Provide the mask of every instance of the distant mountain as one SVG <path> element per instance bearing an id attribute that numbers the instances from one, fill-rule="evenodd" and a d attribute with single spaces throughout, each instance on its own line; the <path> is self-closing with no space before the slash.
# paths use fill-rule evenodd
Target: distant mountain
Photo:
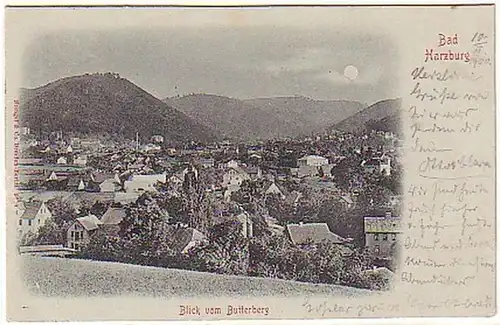
<path id="1" fill-rule="evenodd" d="M 183 112 L 197 121 L 229 137 L 245 140 L 274 138 L 279 137 L 291 137 L 323 132 L 326 127 L 342 120 L 358 112 L 365 107 L 360 103 L 351 101 L 334 100 L 326 101 L 314 100 L 303 97 L 279 97 L 242 100 L 220 96 L 203 94 L 194 94 L 186 96 L 166 98 L 163 102 Z"/>
<path id="2" fill-rule="evenodd" d="M 333 125 L 331 128 L 344 131 L 353 132 L 362 132 L 374 130 L 398 133 L 400 133 L 400 129 L 401 125 L 400 120 L 401 99 L 386 99 L 378 102 L 345 119 L 338 123 Z"/>
<path id="3" fill-rule="evenodd" d="M 189 140 L 202 141 L 208 141 L 215 140 L 218 136 L 216 132 L 188 117 L 183 113 L 172 108 L 126 79 L 120 77 L 115 73 L 84 75 L 64 78 L 35 89 L 22 89 L 20 100 L 20 120 L 23 125 L 28 125 L 34 133 L 57 131 L 73 132 L 79 134 L 110 134 L 134 140 L 137 131 L 142 140 L 148 139 L 153 135 L 163 135 L 167 141 L 178 143 Z"/>

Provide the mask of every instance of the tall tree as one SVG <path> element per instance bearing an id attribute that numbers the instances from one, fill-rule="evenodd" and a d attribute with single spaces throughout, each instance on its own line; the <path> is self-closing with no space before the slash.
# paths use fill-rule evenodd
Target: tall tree
<path id="1" fill-rule="evenodd" d="M 222 274 L 226 274 L 243 275 L 247 274 L 249 261 L 248 246 L 248 239 L 242 236 L 241 224 L 230 221 L 211 227 L 208 234 L 208 241 L 201 245 L 197 246 L 190 251 L 194 259 L 194 268 L 200 271 L 211 272 Z"/>
<path id="2" fill-rule="evenodd" d="M 164 262 L 164 258 L 173 252 L 169 246 L 169 241 L 171 230 L 168 213 L 160 208 L 155 199 L 149 193 L 145 193 L 138 199 L 136 203 L 127 208 L 126 216 L 122 222 L 120 232 L 120 236 L 124 242 L 124 249 L 129 260 L 134 263 L 161 266 Z"/>

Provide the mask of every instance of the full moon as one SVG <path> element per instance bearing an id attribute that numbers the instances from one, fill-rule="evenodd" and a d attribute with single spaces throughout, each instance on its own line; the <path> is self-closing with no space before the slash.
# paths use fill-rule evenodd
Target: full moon
<path id="1" fill-rule="evenodd" d="M 345 67 L 344 72 L 344 76 L 351 81 L 356 79 L 357 78 L 359 73 L 357 68 L 356 67 L 352 65 L 349 65 Z"/>

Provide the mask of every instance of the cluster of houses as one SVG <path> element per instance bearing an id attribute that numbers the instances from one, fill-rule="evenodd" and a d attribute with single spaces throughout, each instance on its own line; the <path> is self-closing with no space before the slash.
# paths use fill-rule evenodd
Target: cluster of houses
<path id="1" fill-rule="evenodd" d="M 67 229 L 65 247 L 79 251 L 83 246 L 89 244 L 93 235 L 99 231 L 115 235 L 119 233 L 121 223 L 126 216 L 126 209 L 122 207 L 116 207 L 110 206 L 100 218 L 91 214 L 76 218 Z M 395 253 L 401 231 L 400 218 L 388 213 L 384 216 L 364 216 L 365 246 L 373 255 L 383 259 L 391 258 Z M 286 234 L 292 244 L 299 246 L 308 245 L 316 245 L 327 240 L 331 244 L 341 246 L 345 252 L 349 252 L 349 245 L 353 238 L 344 238 L 330 231 L 327 223 L 308 223 L 288 224 L 284 228 L 266 218 L 269 222 L 269 230 Z M 32 201 L 20 204 L 16 212 L 19 216 L 18 231 L 20 236 L 29 232 L 36 233 L 52 215 L 44 202 L 40 201 Z M 172 234 L 175 245 L 174 249 L 179 253 L 186 254 L 190 248 L 206 240 L 206 236 L 195 228 L 184 225 L 180 227 Z M 248 213 L 243 211 L 230 217 L 242 225 L 241 230 L 244 238 L 252 238 L 254 234 L 254 222 L 252 216 Z"/>
<path id="2" fill-rule="evenodd" d="M 342 135 L 336 138 L 296 140 L 291 140 L 284 144 L 274 141 L 264 144 L 241 146 L 227 141 L 208 146 L 194 144 L 179 148 L 166 147 L 162 136 L 153 136 L 148 144 L 139 147 L 137 140 L 128 147 L 107 146 L 94 139 L 89 140 L 72 138 L 69 142 L 62 140 L 63 136 L 58 134 L 49 144 L 31 140 L 27 145 L 32 147 L 30 156 L 20 160 L 21 182 L 19 187 L 21 200 L 17 206 L 18 234 L 20 238 L 30 232 L 35 234 L 53 214 L 47 207 L 47 200 L 59 197 L 78 210 L 82 204 L 105 202 L 110 206 L 101 217 L 90 214 L 75 219 L 67 231 L 66 248 L 79 250 L 91 240 L 93 234 L 100 231 L 117 232 L 126 213 L 126 205 L 135 202 L 144 192 L 157 192 L 162 185 L 173 196 L 183 187 L 199 184 L 198 179 L 203 176 L 205 191 L 214 193 L 221 202 L 231 202 L 233 194 L 240 190 L 244 182 L 261 181 L 263 196 L 275 195 L 292 204 L 297 204 L 303 195 L 300 191 L 289 190 L 281 184 L 286 180 L 311 182 L 315 186 L 333 189 L 338 198 L 349 208 L 356 204 L 352 193 L 338 190 L 335 186 L 334 171 L 351 152 L 347 150 L 357 139 Z M 400 231 L 399 217 L 389 213 L 382 216 L 364 216 L 365 245 L 374 254 L 383 258 L 391 258 L 397 244 Z M 342 237 L 330 231 L 326 223 L 301 223 L 282 225 L 268 215 L 263 217 L 271 231 L 284 233 L 295 246 L 315 244 L 325 241 L 347 248 L 353 239 Z M 359 160 L 361 169 L 368 174 L 391 175 L 391 163 L 394 159 L 394 150 L 382 149 L 364 156 Z M 177 251 L 185 254 L 190 247 L 206 239 L 204 234 L 193 225 L 180 225 L 172 235 Z M 229 218 L 242 224 L 242 235 L 248 238 L 255 236 L 253 216 L 242 209 L 220 218 Z M 310 152 L 322 141 L 343 145 L 334 150 Z M 280 161 L 281 153 L 289 156 L 291 149 L 283 148 L 293 148 L 295 155 L 300 154 L 293 162 L 292 166 L 282 166 L 289 163 Z M 369 151 L 361 145 L 352 149 L 353 154 Z M 399 199 L 395 198 L 386 204 L 389 210 Z"/>

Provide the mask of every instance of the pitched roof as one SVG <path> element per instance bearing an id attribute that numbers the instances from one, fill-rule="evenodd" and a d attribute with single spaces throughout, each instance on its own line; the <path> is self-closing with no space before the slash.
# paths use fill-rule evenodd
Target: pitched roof
<path id="1" fill-rule="evenodd" d="M 305 155 L 298 159 L 298 160 L 302 160 L 315 159 L 327 160 L 328 159 L 322 156 L 316 155 Z"/>
<path id="2" fill-rule="evenodd" d="M 189 248 L 190 244 L 204 240 L 207 237 L 199 231 L 193 228 L 180 228 L 176 230 L 176 231 L 173 237 L 173 243 L 172 248 L 177 252 L 185 252 L 187 248 Z"/>
<path id="3" fill-rule="evenodd" d="M 238 166 L 234 167 L 230 167 L 228 169 L 230 170 L 231 169 L 235 171 L 239 174 L 245 176 L 249 176 L 249 175 L 242 167 Z"/>
<path id="4" fill-rule="evenodd" d="M 75 219 L 88 231 L 97 230 L 102 223 L 95 215 L 88 214 L 90 215 L 88 215 L 84 217 L 82 217 Z"/>
<path id="5" fill-rule="evenodd" d="M 100 184 L 101 183 L 108 179 L 114 179 L 115 175 L 114 174 L 106 173 L 96 172 L 92 174 L 93 181 Z"/>
<path id="6" fill-rule="evenodd" d="M 132 175 L 130 181 L 144 182 L 147 183 L 166 182 L 166 174 L 150 174 L 148 175 Z"/>
<path id="7" fill-rule="evenodd" d="M 110 224 L 117 225 L 125 218 L 126 214 L 126 212 L 124 208 L 114 208 L 110 207 L 101 218 L 101 222 L 104 224 Z"/>
<path id="8" fill-rule="evenodd" d="M 287 230 L 293 243 L 297 245 L 305 244 L 311 242 L 315 244 L 319 243 L 323 241 L 328 241 L 332 243 L 339 244 L 345 243 L 346 240 L 330 231 L 326 223 L 308 223 L 304 224 L 287 224 Z"/>
<path id="9" fill-rule="evenodd" d="M 43 203 L 44 202 L 38 201 L 32 201 L 30 202 L 24 202 L 24 209 L 25 209 L 22 215 L 21 214 L 21 219 L 28 219 L 33 220 L 41 207 Z"/>
<path id="10" fill-rule="evenodd" d="M 379 274 L 385 278 L 386 279 L 393 279 L 394 275 L 394 272 L 393 272 L 389 269 L 385 267 L 378 267 L 376 268 L 363 271 L 364 274 Z"/>
<path id="11" fill-rule="evenodd" d="M 281 193 L 279 194 L 284 195 L 284 191 L 274 182 L 272 182 L 267 188 L 265 191 L 266 194 L 273 193 Z"/>
<path id="12" fill-rule="evenodd" d="M 64 201 L 73 206 L 73 207 L 78 206 L 83 203 L 91 203 L 92 205 L 99 201 L 100 202 L 109 202 L 113 201 L 114 197 L 114 193 L 92 192 L 74 192 L 64 198 Z"/>
<path id="13" fill-rule="evenodd" d="M 401 232 L 401 219 L 397 216 L 388 215 L 390 216 L 381 215 L 383 216 L 364 216 L 364 227 L 365 233 L 397 233 Z"/>
<path id="14" fill-rule="evenodd" d="M 136 202 L 140 195 L 139 193 L 134 193 L 116 192 L 112 192 L 113 195 L 114 193 L 114 201 L 115 203 L 119 203 L 126 204 Z"/>

